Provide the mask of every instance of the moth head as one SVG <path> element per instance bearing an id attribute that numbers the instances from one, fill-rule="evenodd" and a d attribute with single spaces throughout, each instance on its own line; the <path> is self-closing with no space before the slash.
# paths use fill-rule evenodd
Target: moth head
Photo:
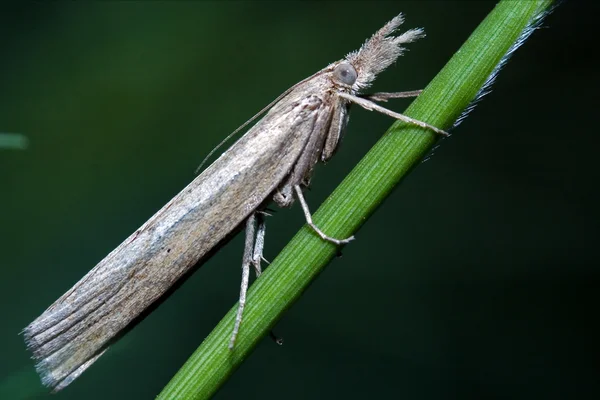
<path id="1" fill-rule="evenodd" d="M 342 61 L 335 64 L 332 71 L 331 76 L 332 80 L 337 84 L 342 86 L 351 87 L 356 83 L 358 76 L 357 72 L 353 65 L 346 61 Z"/>
<path id="2" fill-rule="evenodd" d="M 404 22 L 403 14 L 399 14 L 371 37 L 363 45 L 360 49 L 349 54 L 334 68 L 334 80 L 336 76 L 336 70 L 343 67 L 350 70 L 344 66 L 348 64 L 354 71 L 355 77 L 354 81 L 351 85 L 353 89 L 357 91 L 370 86 L 378 74 L 394 63 L 399 56 L 406 50 L 402 45 L 406 43 L 410 43 L 425 36 L 423 29 L 411 29 L 397 36 L 393 36 L 394 31 Z"/>

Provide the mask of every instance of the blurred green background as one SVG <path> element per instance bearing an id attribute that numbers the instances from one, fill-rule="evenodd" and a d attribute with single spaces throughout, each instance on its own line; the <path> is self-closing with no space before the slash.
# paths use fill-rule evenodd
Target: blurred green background
<path id="1" fill-rule="evenodd" d="M 282 348 L 265 339 L 215 398 L 461 398 L 530 399 L 599 398 L 598 353 L 592 349 L 597 338 L 598 272 L 595 247 L 598 229 L 596 104 L 597 68 L 593 35 L 599 8 L 595 2 L 565 2 L 515 55 L 501 73 L 492 91 L 427 161 L 410 175 L 314 284 L 278 324 L 275 331 L 286 339 Z M 410 51 L 377 80 L 374 91 L 412 90 L 424 87 L 496 3 L 485 1 L 358 2 L 137 2 L 93 3 L 4 2 L 0 7 L 0 132 L 19 132 L 29 139 L 28 150 L 0 150 L 0 399 L 51 398 L 40 384 L 19 332 L 192 179 L 194 168 L 219 141 L 288 87 L 353 50 L 399 11 L 407 15 L 406 27 L 425 27 L 428 37 L 410 46 Z M 55 399 L 151 398 L 157 394 L 238 297 L 242 238 L 238 236 L 188 280 L 180 289 Z M 314 210 L 391 124 L 390 118 L 355 108 L 341 149 L 326 167 L 318 167 L 307 199 Z M 297 205 L 268 219 L 266 257 L 272 259 L 304 222 Z M 409 103 L 395 100 L 388 107 L 400 111 Z"/>

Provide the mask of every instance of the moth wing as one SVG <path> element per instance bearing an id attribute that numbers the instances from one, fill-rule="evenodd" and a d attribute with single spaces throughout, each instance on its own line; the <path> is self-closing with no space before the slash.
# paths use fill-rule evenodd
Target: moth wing
<path id="1" fill-rule="evenodd" d="M 302 152 L 313 130 L 322 102 L 317 95 L 287 97 L 279 103 L 229 149 L 133 234 L 101 261 L 85 276 L 24 330 L 25 339 L 37 363 L 36 367 L 44 384 L 57 390 L 62 389 L 89 367 L 110 344 L 148 307 L 158 299 L 180 278 L 260 206 L 285 178 Z"/>

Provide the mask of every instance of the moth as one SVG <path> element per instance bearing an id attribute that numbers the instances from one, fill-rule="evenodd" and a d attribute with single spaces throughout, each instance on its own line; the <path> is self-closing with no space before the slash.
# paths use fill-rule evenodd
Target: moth
<path id="1" fill-rule="evenodd" d="M 265 229 L 265 207 L 272 201 L 280 207 L 290 207 L 296 197 L 299 201 L 309 226 L 324 240 L 340 245 L 348 243 L 353 237 L 340 239 L 330 237 L 314 224 L 302 190 L 308 186 L 315 163 L 329 160 L 337 148 L 349 118 L 349 108 L 352 103 L 443 135 L 448 133 L 433 126 L 386 109 L 375 102 L 392 98 L 417 96 L 420 91 L 360 95 L 373 82 L 377 75 L 393 63 L 403 52 L 403 46 L 425 36 L 423 29 L 412 29 L 394 37 L 394 32 L 404 22 L 401 13 L 378 31 L 360 48 L 291 87 L 242 127 L 264 114 L 259 121 L 186 187 L 100 262 L 86 275 L 28 326 L 24 330 L 24 338 L 37 363 L 36 367 L 44 384 L 56 391 L 63 389 L 79 376 L 103 354 L 111 344 L 135 324 L 146 309 L 158 300 L 195 265 L 204 261 L 236 231 L 245 227 L 246 237 L 242 261 L 242 281 L 237 316 L 229 345 L 233 348 L 242 320 L 250 271 L 253 267 L 260 276 Z"/>

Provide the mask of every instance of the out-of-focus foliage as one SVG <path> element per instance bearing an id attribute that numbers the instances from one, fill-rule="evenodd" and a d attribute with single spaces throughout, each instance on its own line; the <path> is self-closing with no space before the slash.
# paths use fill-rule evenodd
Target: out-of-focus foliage
<path id="1" fill-rule="evenodd" d="M 26 136 L 20 134 L 8 133 L 0 133 L 0 149 L 4 148 L 7 149 L 26 149 L 28 145 L 28 141 Z"/>

